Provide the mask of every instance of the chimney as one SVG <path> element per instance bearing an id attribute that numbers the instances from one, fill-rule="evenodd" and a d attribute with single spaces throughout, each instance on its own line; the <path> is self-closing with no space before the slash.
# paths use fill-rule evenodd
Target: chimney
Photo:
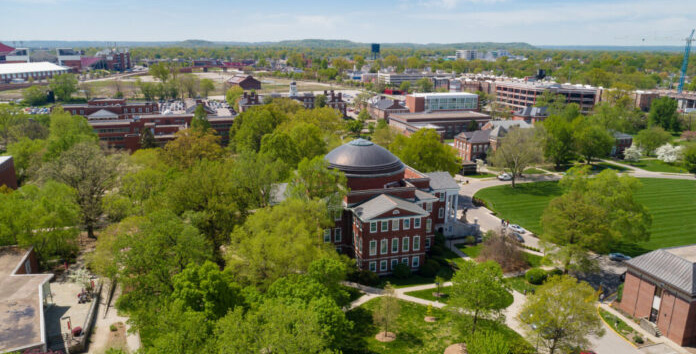
<path id="1" fill-rule="evenodd" d="M 338 101 L 341 101 L 342 99 L 342 94 L 340 91 L 338 94 Z"/>

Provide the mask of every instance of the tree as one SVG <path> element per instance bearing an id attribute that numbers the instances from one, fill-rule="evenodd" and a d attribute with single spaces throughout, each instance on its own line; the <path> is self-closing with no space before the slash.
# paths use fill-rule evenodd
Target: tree
<path id="1" fill-rule="evenodd" d="M 499 141 L 498 146 L 490 158 L 494 165 L 506 168 L 510 170 L 512 179 L 512 186 L 514 189 L 517 176 L 520 176 L 525 169 L 530 165 L 541 161 L 541 150 L 536 140 L 533 129 L 511 128 L 509 132 Z"/>
<path id="2" fill-rule="evenodd" d="M 351 132 L 354 136 L 359 137 L 361 131 L 363 127 L 363 123 L 357 120 L 350 120 L 346 122 L 346 129 Z"/>
<path id="3" fill-rule="evenodd" d="M 139 79 L 136 79 L 136 85 L 140 90 L 143 96 L 147 101 L 151 101 L 155 99 L 159 91 L 159 87 L 157 83 L 151 82 L 144 82 Z"/>
<path id="4" fill-rule="evenodd" d="M 46 153 L 43 159 L 50 160 L 55 159 L 65 151 L 80 143 L 91 143 L 96 144 L 98 137 L 88 122 L 87 119 L 81 116 L 73 116 L 69 113 L 62 110 L 62 108 L 58 107 L 53 109 L 50 115 L 50 122 L 49 135 L 47 141 Z"/>
<path id="5" fill-rule="evenodd" d="M 229 106 L 236 110 L 238 109 L 238 102 L 239 98 L 243 95 L 244 91 L 241 87 L 237 86 L 234 86 L 227 90 L 226 94 L 225 95 L 226 102 L 227 102 Z"/>
<path id="6" fill-rule="evenodd" d="M 528 265 L 524 257 L 522 252 L 510 235 L 494 233 L 485 239 L 481 250 L 478 259 L 488 261 L 488 260 L 493 261 L 500 265 L 503 271 L 507 273 L 524 269 Z"/>
<path id="7" fill-rule="evenodd" d="M 168 142 L 164 148 L 164 158 L 170 163 L 181 168 L 186 168 L 191 166 L 198 161 L 204 159 L 213 160 L 220 159 L 224 154 L 224 149 L 219 145 L 220 137 L 215 135 L 212 131 L 199 131 L 191 129 L 185 129 L 177 132 L 174 140 Z"/>
<path id="8" fill-rule="evenodd" d="M 18 183 L 21 185 L 26 180 L 37 172 L 40 167 L 43 154 L 45 150 L 46 144 L 46 140 L 37 139 L 33 140 L 25 137 L 18 141 L 7 146 L 7 153 L 13 157 Z"/>
<path id="9" fill-rule="evenodd" d="M 669 97 L 664 97 L 656 98 L 651 102 L 650 109 L 648 116 L 649 122 L 651 126 L 658 126 L 664 129 L 664 130 L 678 132 L 681 130 L 677 112 L 677 101 Z"/>
<path id="10" fill-rule="evenodd" d="M 400 65 L 400 61 L 398 57 L 392 54 L 393 55 L 388 55 L 388 56 L 384 58 L 383 62 L 385 67 L 397 67 Z"/>
<path id="11" fill-rule="evenodd" d="M 369 113 L 366 109 L 362 109 L 364 110 L 361 110 L 358 116 L 358 121 L 362 122 L 363 123 L 368 120 L 372 118 L 371 117 Z"/>
<path id="12" fill-rule="evenodd" d="M 411 82 L 409 81 L 403 81 L 400 86 L 399 89 L 404 92 L 407 93 L 410 91 L 411 87 Z"/>
<path id="13" fill-rule="evenodd" d="M 642 149 L 640 148 L 634 143 L 628 148 L 624 150 L 624 160 L 626 161 L 635 162 L 639 161 L 642 156 Z"/>
<path id="14" fill-rule="evenodd" d="M 190 264 L 180 273 L 173 276 L 173 291 L 170 296 L 170 300 L 178 303 L 188 310 L 204 313 L 207 319 L 217 320 L 222 317 L 230 310 L 237 306 L 245 304 L 240 288 L 235 282 L 232 274 L 229 270 L 221 271 L 218 265 L 207 260 L 203 265 Z"/>
<path id="15" fill-rule="evenodd" d="M 534 106 L 537 107 L 547 107 L 547 111 L 549 116 L 556 115 L 560 115 L 564 111 L 566 104 L 566 97 L 562 95 L 554 93 L 551 91 L 544 91 L 536 100 Z"/>
<path id="16" fill-rule="evenodd" d="M 171 69 L 169 64 L 164 62 L 160 62 L 154 64 L 150 66 L 148 70 L 149 74 L 158 79 L 164 83 L 166 83 L 170 77 L 172 73 L 171 74 Z"/>
<path id="17" fill-rule="evenodd" d="M 389 146 L 389 150 L 397 156 L 406 164 L 422 172 L 446 171 L 453 175 L 460 169 L 460 166 L 453 148 L 440 142 L 440 136 L 434 129 L 420 129 L 408 137 L 401 135 L 397 135 L 394 140 Z"/>
<path id="18" fill-rule="evenodd" d="M 573 132 L 573 126 L 569 121 L 558 115 L 554 115 L 543 121 L 541 125 L 542 127 L 541 133 L 544 145 L 544 156 L 555 164 L 556 169 L 559 169 L 561 165 L 567 163 L 572 159 L 574 147 Z"/>
<path id="19" fill-rule="evenodd" d="M 195 131 L 202 132 L 208 132 L 211 128 L 211 124 L 207 118 L 207 113 L 203 104 L 198 104 L 195 110 L 194 115 L 191 122 L 191 129 Z"/>
<path id="20" fill-rule="evenodd" d="M 116 182 L 118 159 L 117 155 L 106 156 L 97 145 L 89 143 L 79 143 L 61 154 L 57 160 L 47 164 L 43 173 L 47 179 L 53 179 L 63 183 L 75 189 L 75 200 L 81 211 L 82 223 L 86 228 L 90 238 L 95 238 L 94 229 L 103 211 L 102 199 L 105 194 Z"/>
<path id="21" fill-rule="evenodd" d="M 45 90 L 39 86 L 34 85 L 26 89 L 22 92 L 24 100 L 26 103 L 32 106 L 37 106 L 45 104 L 47 101 L 47 95 Z"/>
<path id="22" fill-rule="evenodd" d="M 207 98 L 209 93 L 215 89 L 215 86 L 213 80 L 206 78 L 200 80 L 199 87 L 203 97 Z"/>
<path id="23" fill-rule="evenodd" d="M 552 200 L 542 214 L 541 222 L 543 230 L 541 237 L 543 241 L 557 245 L 559 249 L 551 255 L 562 263 L 565 271 L 572 269 L 584 270 L 593 268 L 587 256 L 587 250 L 606 254 L 618 241 L 629 242 L 647 241 L 650 235 L 649 231 L 652 221 L 647 209 L 634 198 L 634 193 L 640 186 L 639 181 L 631 176 L 618 176 L 614 170 L 605 170 L 590 179 L 589 167 L 571 168 L 560 182 L 565 191 L 563 195 Z"/>
<path id="24" fill-rule="evenodd" d="M 255 107 L 238 115 L 235 119 L 230 131 L 230 145 L 234 147 L 237 152 L 245 151 L 245 150 L 257 152 L 260 150 L 261 142 L 264 135 L 271 133 L 283 122 L 288 119 L 286 114 L 273 109 L 274 105 Z"/>
<path id="25" fill-rule="evenodd" d="M 640 147 L 645 151 L 646 155 L 651 155 L 658 147 L 663 145 L 671 141 L 671 134 L 661 127 L 653 126 L 647 129 L 643 130 L 637 133 L 635 140 L 639 147 Z"/>
<path id="26" fill-rule="evenodd" d="M 13 128 L 21 123 L 21 121 L 26 120 L 26 116 L 17 108 L 6 104 L 0 104 L 0 134 L 2 138 L 2 142 L 4 147 L 5 147 L 11 143 L 11 131 Z"/>
<path id="27" fill-rule="evenodd" d="M 59 101 L 66 102 L 70 101 L 72 94 L 77 91 L 78 80 L 74 74 L 65 73 L 55 76 L 50 80 L 49 87 L 53 91 L 55 96 Z"/>
<path id="28" fill-rule="evenodd" d="M 143 149 L 155 148 L 159 146 L 157 142 L 151 129 L 145 127 L 141 130 L 140 134 L 140 138 L 139 142 L 140 144 L 140 148 Z"/>
<path id="29" fill-rule="evenodd" d="M 663 145 L 656 149 L 656 154 L 658 159 L 664 162 L 669 163 L 673 163 L 680 159 L 682 154 L 682 146 L 674 146 L 668 143 Z"/>
<path id="30" fill-rule="evenodd" d="M 589 343 L 588 337 L 592 335 L 602 336 L 604 331 L 594 305 L 596 293 L 586 282 L 578 282 L 575 278 L 568 276 L 553 276 L 537 289 L 534 295 L 530 295 L 520 314 L 520 319 L 530 326 L 532 334 L 548 349 L 549 353 L 553 354 L 559 350 L 565 351 L 576 347 L 587 347 Z"/>
<path id="31" fill-rule="evenodd" d="M 372 135 L 372 142 L 386 148 L 394 141 L 399 134 L 394 128 L 384 124 L 385 120 L 379 120 L 377 126 Z"/>
<path id="32" fill-rule="evenodd" d="M 683 152 L 684 165 L 687 170 L 692 173 L 696 173 L 696 144 L 692 143 L 692 144 L 687 145 Z"/>
<path id="33" fill-rule="evenodd" d="M 268 207 L 258 210 L 247 218 L 243 225 L 237 226 L 232 233 L 226 257 L 228 267 L 235 273 L 238 280 L 244 284 L 252 284 L 262 287 L 266 287 L 279 278 L 295 273 L 306 272 L 311 262 L 322 257 L 329 256 L 334 252 L 333 247 L 327 247 L 322 240 L 323 229 L 332 224 L 327 211 L 326 204 L 322 201 L 307 201 L 296 199 L 290 199 L 273 207 Z"/>
<path id="34" fill-rule="evenodd" d="M 365 60 L 363 56 L 361 55 L 355 55 L 353 59 L 353 60 L 355 63 L 356 68 L 359 70 L 365 65 Z"/>
<path id="35" fill-rule="evenodd" d="M 504 280 L 502 271 L 499 265 L 493 261 L 489 261 L 478 263 L 471 261 L 466 261 L 461 265 L 459 270 L 455 273 L 452 279 L 452 286 L 450 300 L 448 306 L 455 310 L 462 309 L 470 313 L 472 317 L 471 330 L 471 334 L 475 333 L 478 320 L 483 318 L 500 320 L 500 311 L 508 306 L 512 297 Z"/>
<path id="36" fill-rule="evenodd" d="M 382 292 L 382 296 L 379 298 L 379 302 L 373 313 L 373 318 L 375 323 L 382 328 L 385 336 L 388 336 L 392 333 L 388 330 L 393 329 L 400 312 L 400 305 L 393 286 L 388 283 Z"/>
<path id="37" fill-rule="evenodd" d="M 315 107 L 320 108 L 321 108 L 325 107 L 327 103 L 327 99 L 326 95 L 320 94 L 315 96 L 315 100 L 314 103 Z"/>
<path id="38" fill-rule="evenodd" d="M 433 83 L 430 78 L 425 77 L 418 80 L 417 79 L 416 85 L 418 89 L 419 92 L 432 92 L 433 88 Z"/>
<path id="39" fill-rule="evenodd" d="M 580 118 L 576 120 L 575 127 L 574 140 L 577 152 L 585 158 L 587 164 L 591 164 L 594 158 L 608 156 L 615 143 L 615 139 L 607 130 L 600 126 L 595 124 L 588 124 L 585 119 Z"/>
<path id="40" fill-rule="evenodd" d="M 347 181 L 346 177 L 341 171 L 329 168 L 328 163 L 322 156 L 317 156 L 311 160 L 304 158 L 299 164 L 297 170 L 288 186 L 287 195 L 292 198 L 307 200 L 324 200 L 329 208 L 337 208 L 347 191 L 346 185 Z"/>

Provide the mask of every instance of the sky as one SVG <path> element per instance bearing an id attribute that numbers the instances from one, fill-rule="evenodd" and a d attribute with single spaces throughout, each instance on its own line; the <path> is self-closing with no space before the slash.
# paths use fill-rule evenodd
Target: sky
<path id="1" fill-rule="evenodd" d="M 696 0 L 394 0 L 390 1 L 372 0 L 301 0 L 279 1 L 255 0 L 138 0 L 0 0 L 0 38 L 13 41 L 32 40 L 159 41 L 177 41 L 189 39 L 250 42 L 298 39 L 344 39 L 360 42 L 460 43 L 465 42 L 525 42 L 535 45 L 683 45 L 683 40 L 696 25 Z"/>

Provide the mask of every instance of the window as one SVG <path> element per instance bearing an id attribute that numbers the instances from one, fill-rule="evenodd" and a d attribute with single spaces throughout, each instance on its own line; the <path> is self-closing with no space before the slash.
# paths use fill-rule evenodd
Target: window
<path id="1" fill-rule="evenodd" d="M 326 243 L 331 242 L 331 229 L 325 229 L 324 232 L 324 242 Z"/>
<path id="2" fill-rule="evenodd" d="M 444 216 L 444 208 L 442 207 L 440 207 L 438 211 L 438 216 L 439 218 L 443 218 Z"/>
<path id="3" fill-rule="evenodd" d="M 409 237 L 405 237 L 403 238 L 402 247 L 402 251 L 405 252 L 409 251 Z"/>
<path id="4" fill-rule="evenodd" d="M 446 195 L 444 192 L 439 194 L 439 198 L 440 202 L 444 202 L 445 201 L 445 197 Z"/>
<path id="5" fill-rule="evenodd" d="M 415 251 L 419 251 L 420 249 L 420 236 L 414 236 L 413 239 L 413 250 Z"/>
<path id="6" fill-rule="evenodd" d="M 412 258 L 412 262 L 411 266 L 414 268 L 418 268 L 419 266 L 419 257 L 417 256 Z"/>
<path id="7" fill-rule="evenodd" d="M 377 241 L 375 240 L 371 240 L 370 243 L 369 255 L 374 256 L 372 255 L 376 255 L 377 243 Z"/>
<path id="8" fill-rule="evenodd" d="M 395 270 L 394 269 L 398 264 L 398 259 L 394 258 L 396 259 L 391 259 L 391 270 Z"/>
<path id="9" fill-rule="evenodd" d="M 376 272 L 376 262 L 373 261 L 369 263 L 369 270 L 373 272 Z"/>
<path id="10" fill-rule="evenodd" d="M 430 202 L 426 203 L 426 210 L 427 212 L 431 212 L 432 210 L 432 204 L 433 203 Z"/>
<path id="11" fill-rule="evenodd" d="M 409 264 L 409 259 L 408 257 L 404 257 L 403 259 L 402 257 L 402 263 L 408 266 Z"/>
<path id="12" fill-rule="evenodd" d="M 426 249 L 429 249 L 430 248 L 431 240 L 430 238 L 426 238 Z"/>
<path id="13" fill-rule="evenodd" d="M 377 223 L 375 222 L 371 222 L 370 225 L 370 233 L 374 233 L 377 232 Z"/>
<path id="14" fill-rule="evenodd" d="M 338 209 L 334 211 L 334 220 L 337 221 L 342 219 L 342 210 L 340 209 Z"/>
<path id="15" fill-rule="evenodd" d="M 341 242 L 342 240 L 342 232 L 341 228 L 335 228 L 334 233 L 334 238 L 335 242 Z"/>
<path id="16" fill-rule="evenodd" d="M 381 232 L 385 232 L 389 230 L 389 222 L 387 221 L 382 221 L 381 224 Z"/>
<path id="17" fill-rule="evenodd" d="M 387 254 L 388 250 L 388 240 L 386 239 L 382 239 L 381 241 L 380 254 Z"/>
<path id="18" fill-rule="evenodd" d="M 426 222 L 426 232 L 431 232 L 432 228 L 432 221 L 431 219 L 427 219 Z"/>
<path id="19" fill-rule="evenodd" d="M 410 223 L 411 219 L 404 219 L 403 222 L 403 229 L 406 230 L 410 229 Z"/>
<path id="20" fill-rule="evenodd" d="M 419 229 L 421 226 L 421 218 L 414 218 L 414 229 Z"/>
<path id="21" fill-rule="evenodd" d="M 380 271 L 382 272 L 387 271 L 387 260 L 381 260 L 380 263 Z"/>
<path id="22" fill-rule="evenodd" d="M 394 231 L 399 230 L 399 221 L 401 220 L 397 219 L 396 220 L 392 220 L 392 230 Z"/>
<path id="23" fill-rule="evenodd" d="M 397 238 L 393 238 L 392 241 L 392 253 L 398 253 L 399 247 L 399 239 Z"/>

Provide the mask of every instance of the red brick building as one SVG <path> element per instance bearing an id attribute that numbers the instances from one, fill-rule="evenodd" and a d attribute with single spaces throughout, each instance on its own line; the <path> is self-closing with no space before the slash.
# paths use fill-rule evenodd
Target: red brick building
<path id="1" fill-rule="evenodd" d="M 348 187 L 350 191 L 343 201 L 344 209 L 336 214 L 335 227 L 324 231 L 324 242 L 333 244 L 338 251 L 354 257 L 360 269 L 373 271 L 381 275 L 390 274 L 398 263 L 407 264 L 413 271 L 418 270 L 425 260 L 427 252 L 433 243 L 435 232 L 451 232 L 456 216 L 459 186 L 447 172 L 421 173 L 405 165 L 389 151 L 364 139 L 356 139 L 333 150 L 324 157 L 331 167 L 346 173 Z"/>
<path id="2" fill-rule="evenodd" d="M 480 130 L 472 131 L 467 131 L 460 133 L 454 137 L 454 147 L 457 151 L 457 155 L 464 161 L 474 161 L 478 159 L 486 160 L 488 153 L 495 150 L 499 143 L 499 140 L 506 135 L 509 130 L 513 128 L 530 128 L 533 126 L 523 121 L 505 120 L 494 120 L 486 123 Z"/>
<path id="3" fill-rule="evenodd" d="M 619 308 L 631 316 L 641 319 L 641 325 L 651 325 L 656 327 L 663 335 L 682 346 L 691 346 L 696 345 L 696 245 L 655 250 L 626 262 L 627 270 L 622 297 Z"/>
<path id="4" fill-rule="evenodd" d="M 64 110 L 74 115 L 80 115 L 85 117 L 89 120 L 104 120 L 131 119 L 138 116 L 155 114 L 159 113 L 159 108 L 157 102 L 141 101 L 128 101 L 124 99 L 94 99 L 85 104 L 68 104 L 63 106 Z"/>
<path id="5" fill-rule="evenodd" d="M 327 106 L 335 109 L 341 113 L 343 117 L 346 117 L 347 108 L 347 104 L 342 97 L 342 93 L 335 93 L 334 90 L 326 91 L 325 89 L 324 94 L 327 98 L 326 103 Z"/>
<path id="6" fill-rule="evenodd" d="M 241 87 L 244 90 L 261 90 L 261 82 L 250 75 L 245 76 L 235 76 L 231 78 L 227 81 L 232 87 L 237 86 Z"/>
<path id="7" fill-rule="evenodd" d="M 6 185 L 8 187 L 14 189 L 18 189 L 17 180 L 13 157 L 11 156 L 0 156 L 0 186 Z"/>
<path id="8" fill-rule="evenodd" d="M 450 139 L 464 131 L 468 131 L 472 121 L 481 127 L 491 120 L 489 115 L 471 111 L 453 111 L 451 112 L 421 113 L 394 113 L 389 115 L 389 125 L 394 127 L 403 134 L 408 136 L 420 129 L 433 129 L 439 132 L 444 139 Z"/>
<path id="9" fill-rule="evenodd" d="M 378 119 L 388 119 L 390 114 L 399 113 L 408 113 L 409 111 L 407 107 L 401 101 L 394 99 L 385 98 L 384 96 L 379 96 L 372 102 L 367 105 L 368 112 L 369 112 L 371 117 Z"/>

